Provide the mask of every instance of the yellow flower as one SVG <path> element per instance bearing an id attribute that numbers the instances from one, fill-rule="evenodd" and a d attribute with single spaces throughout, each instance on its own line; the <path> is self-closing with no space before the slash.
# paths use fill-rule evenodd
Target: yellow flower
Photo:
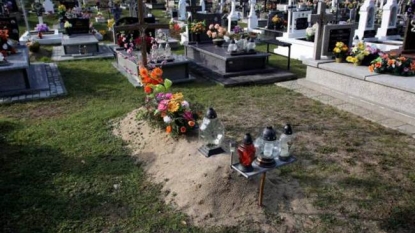
<path id="1" fill-rule="evenodd" d="M 336 45 L 336 47 L 340 48 L 344 46 L 344 43 L 342 42 L 337 42 Z"/>
<path id="2" fill-rule="evenodd" d="M 341 50 L 337 47 L 336 46 L 333 50 L 334 53 L 341 53 Z"/>
<path id="3" fill-rule="evenodd" d="M 179 103 L 176 102 L 171 100 L 170 102 L 169 100 L 168 107 L 168 111 L 173 113 L 177 111 L 178 111 L 179 107 Z"/>
<path id="4" fill-rule="evenodd" d="M 172 99 L 174 101 L 178 102 L 182 102 L 184 98 L 182 93 L 180 92 L 173 94 Z"/>

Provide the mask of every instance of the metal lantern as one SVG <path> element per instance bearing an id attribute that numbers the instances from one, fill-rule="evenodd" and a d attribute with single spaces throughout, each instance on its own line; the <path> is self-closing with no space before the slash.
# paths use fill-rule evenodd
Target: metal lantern
<path id="1" fill-rule="evenodd" d="M 283 132 L 280 137 L 279 142 L 280 151 L 279 160 L 284 161 L 290 160 L 289 159 L 291 155 L 291 151 L 290 151 L 293 139 L 293 134 L 292 129 L 290 124 L 286 124 L 284 128 Z"/>
<path id="2" fill-rule="evenodd" d="M 207 112 L 199 129 L 199 138 L 205 143 L 199 150 L 202 154 L 208 157 L 212 155 L 223 153 L 225 151 L 221 148 L 221 144 L 224 138 L 225 131 L 223 125 L 217 117 L 216 111 L 212 108 L 209 108 Z"/>
<path id="3" fill-rule="evenodd" d="M 253 140 L 251 135 L 248 133 L 244 136 L 243 144 L 237 147 L 239 148 L 237 149 L 239 157 L 239 162 L 238 169 L 243 172 L 251 172 L 254 170 L 252 166 L 252 162 L 254 161 L 255 157 L 256 148 L 253 144 Z"/>
<path id="4" fill-rule="evenodd" d="M 264 167 L 268 168 L 277 166 L 276 165 L 276 163 L 275 158 L 278 156 L 279 152 L 278 142 L 276 132 L 270 125 L 263 130 L 261 137 L 258 137 L 255 141 L 254 145 L 255 145 L 257 157 L 256 162 L 260 167 Z"/>

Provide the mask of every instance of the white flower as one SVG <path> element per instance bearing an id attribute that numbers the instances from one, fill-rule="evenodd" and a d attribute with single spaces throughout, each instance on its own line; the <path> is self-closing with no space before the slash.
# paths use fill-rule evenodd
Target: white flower
<path id="1" fill-rule="evenodd" d="M 0 53 L 0 62 L 4 61 L 4 57 L 2 53 Z"/>
<path id="2" fill-rule="evenodd" d="M 164 116 L 163 119 L 163 120 L 165 123 L 169 123 L 173 120 L 168 116 Z"/>
<path id="3" fill-rule="evenodd" d="M 184 102 L 183 100 L 181 104 L 182 106 L 182 107 L 187 109 L 188 107 L 189 109 L 189 104 L 185 99 Z"/>

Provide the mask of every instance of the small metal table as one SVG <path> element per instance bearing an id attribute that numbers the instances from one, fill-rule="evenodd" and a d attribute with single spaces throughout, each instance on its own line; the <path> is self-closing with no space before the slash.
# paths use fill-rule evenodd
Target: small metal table
<path id="1" fill-rule="evenodd" d="M 281 55 L 273 52 L 270 52 L 269 50 L 269 46 L 270 44 L 279 46 L 284 47 L 288 47 L 287 66 L 287 70 L 290 70 L 290 63 L 291 45 L 293 44 L 284 42 L 274 39 L 270 39 L 272 40 L 262 40 L 260 41 L 267 44 L 267 53 L 270 53 L 276 55 Z M 268 63 L 268 59 L 267 57 L 267 61 Z"/>
<path id="2" fill-rule="evenodd" d="M 276 163 L 275 167 L 267 168 L 259 167 L 255 160 L 252 164 L 252 165 L 254 169 L 252 172 L 245 172 L 241 171 L 238 167 L 239 163 L 231 164 L 231 168 L 235 170 L 241 174 L 246 178 L 250 178 L 257 175 L 262 174 L 259 189 L 259 203 L 258 201 L 259 206 L 262 206 L 263 197 L 264 183 L 265 185 L 266 172 L 292 163 L 296 161 L 295 157 L 291 156 L 287 161 L 282 161 L 277 158 L 275 159 Z"/>

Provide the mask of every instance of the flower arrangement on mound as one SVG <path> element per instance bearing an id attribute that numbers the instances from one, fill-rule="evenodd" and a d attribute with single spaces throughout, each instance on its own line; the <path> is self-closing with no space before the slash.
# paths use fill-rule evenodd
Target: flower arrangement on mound
<path id="1" fill-rule="evenodd" d="M 415 75 L 415 60 L 410 59 L 403 56 L 395 56 L 387 54 L 381 54 L 379 57 L 372 61 L 370 67 L 369 65 L 369 69 L 371 72 L 382 73 L 390 73 L 395 75 L 406 76 L 411 76 Z"/>
<path id="2" fill-rule="evenodd" d="M 372 60 L 377 58 L 378 56 L 379 51 L 376 47 L 372 47 L 368 45 L 366 46 L 364 42 L 359 42 L 358 44 L 353 47 L 350 53 L 350 57 L 349 55 L 346 59 L 346 61 L 358 66 L 359 65 L 369 65 Z"/>
<path id="3" fill-rule="evenodd" d="M 39 32 L 47 32 L 49 31 L 49 27 L 45 24 L 37 24 L 37 26 L 35 28 L 36 31 Z"/>
<path id="4" fill-rule="evenodd" d="M 308 27 L 306 30 L 306 40 L 309 41 L 314 41 L 315 35 L 318 25 L 319 24 L 315 24 L 311 27 Z"/>
<path id="5" fill-rule="evenodd" d="M 173 93 L 168 91 L 172 85 L 172 82 L 168 79 L 163 80 L 162 76 L 163 72 L 161 68 L 156 67 L 150 72 L 147 68 L 141 67 L 139 69 L 141 81 L 144 86 L 144 91 L 146 94 L 145 109 L 140 112 L 140 115 L 155 125 L 165 129 L 166 133 L 176 135 L 185 134 L 197 128 L 197 121 L 200 117 L 202 111 L 195 111 L 202 108 L 197 104 L 193 104 L 191 109 L 190 103 L 186 100 L 181 92 Z"/>

